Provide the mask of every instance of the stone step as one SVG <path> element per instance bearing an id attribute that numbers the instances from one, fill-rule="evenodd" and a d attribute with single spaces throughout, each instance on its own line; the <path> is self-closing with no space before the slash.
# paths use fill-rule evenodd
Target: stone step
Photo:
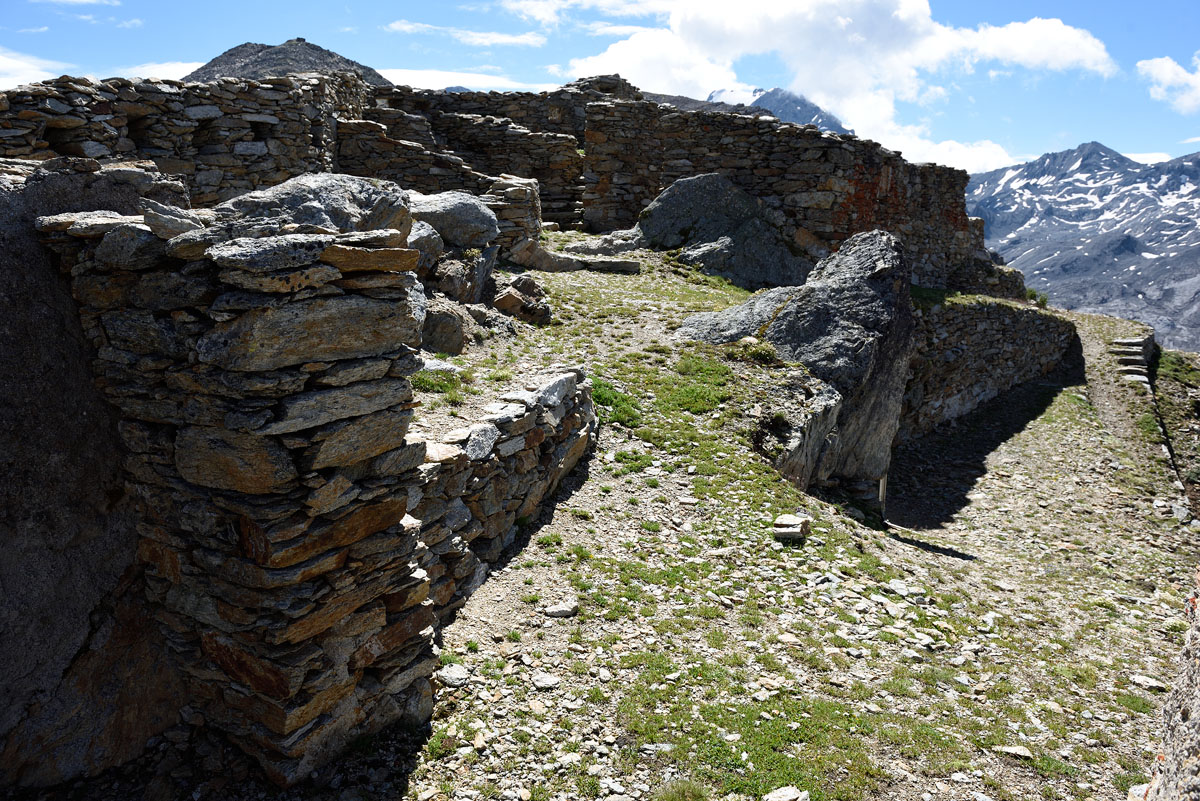
<path id="1" fill-rule="evenodd" d="M 1147 366 L 1146 360 L 1140 356 L 1119 356 L 1117 359 L 1119 365 L 1134 365 Z"/>
<path id="2" fill-rule="evenodd" d="M 1118 373 L 1125 375 L 1139 375 L 1149 377 L 1148 369 L 1146 367 L 1139 365 L 1123 365 L 1118 367 Z"/>
<path id="3" fill-rule="evenodd" d="M 1137 356 L 1140 358 L 1146 358 L 1146 352 L 1142 349 L 1138 348 L 1118 347 L 1111 347 L 1108 352 L 1114 355 L 1124 355 Z"/>
<path id="4" fill-rule="evenodd" d="M 1151 334 L 1143 337 L 1114 339 L 1110 344 L 1113 346 L 1145 348 L 1152 344 L 1155 336 Z"/>

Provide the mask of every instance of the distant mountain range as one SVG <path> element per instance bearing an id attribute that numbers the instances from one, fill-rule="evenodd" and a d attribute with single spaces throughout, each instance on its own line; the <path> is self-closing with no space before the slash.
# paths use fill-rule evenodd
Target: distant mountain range
<path id="1" fill-rule="evenodd" d="M 843 134 L 852 134 L 835 115 L 821 108 L 804 97 L 783 89 L 776 88 L 771 90 L 756 89 L 751 92 L 732 90 L 718 90 L 711 92 L 705 101 L 683 96 L 658 94 L 642 91 L 645 99 L 660 103 L 668 103 L 684 110 L 696 110 L 772 116 L 786 122 L 815 125 L 825 131 Z"/>
<path id="2" fill-rule="evenodd" d="M 1152 165 L 1140 164 L 1099 143 L 1093 141 L 1072 150 L 1048 154 L 1032 162 L 972 176 L 967 191 L 967 211 L 985 220 L 987 245 L 1024 273 L 1027 286 L 1046 292 L 1056 306 L 1137 319 L 1154 326 L 1162 342 L 1179 349 L 1200 350 L 1200 153 Z"/>
<path id="3" fill-rule="evenodd" d="M 182 78 L 187 82 L 206 82 L 222 77 L 237 77 L 257 80 L 294 73 L 330 73 L 340 71 L 357 72 L 367 83 L 378 86 L 393 85 L 374 69 L 308 42 L 302 38 L 296 38 L 275 46 L 248 42 L 228 50 Z"/>

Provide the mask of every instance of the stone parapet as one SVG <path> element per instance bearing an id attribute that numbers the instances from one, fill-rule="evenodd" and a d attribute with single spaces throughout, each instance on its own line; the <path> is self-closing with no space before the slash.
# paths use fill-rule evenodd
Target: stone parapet
<path id="1" fill-rule="evenodd" d="M 939 424 L 963 416 L 1016 385 L 1039 377 L 1060 364 L 1077 338 L 1073 323 L 1057 315 L 1024 303 L 977 296 L 952 299 L 916 309 L 916 348 L 911 360 L 897 440 L 902 441 L 925 434 Z"/>

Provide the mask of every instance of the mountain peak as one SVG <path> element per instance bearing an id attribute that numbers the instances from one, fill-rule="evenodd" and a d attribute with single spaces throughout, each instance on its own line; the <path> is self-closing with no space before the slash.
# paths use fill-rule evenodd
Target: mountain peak
<path id="1" fill-rule="evenodd" d="M 373 69 L 309 42 L 303 38 L 297 37 L 275 46 L 248 42 L 231 48 L 184 77 L 186 82 L 207 82 L 222 77 L 248 78 L 258 80 L 295 73 L 328 73 L 345 71 L 358 73 L 369 85 L 390 86 L 390 82 Z"/>

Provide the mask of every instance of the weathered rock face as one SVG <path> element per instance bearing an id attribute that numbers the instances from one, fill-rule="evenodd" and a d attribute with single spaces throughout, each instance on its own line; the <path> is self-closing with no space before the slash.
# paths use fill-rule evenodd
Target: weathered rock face
<path id="1" fill-rule="evenodd" d="M 871 232 L 851 237 L 836 254 L 820 262 L 805 285 L 767 290 L 733 309 L 690 316 L 679 331 L 680 335 L 721 344 L 753 335 L 772 344 L 782 359 L 801 362 L 842 396 L 837 435 L 823 451 L 815 476 L 818 480 L 837 478 L 847 481 L 867 499 L 883 500 L 882 482 L 886 479 L 892 442 L 897 431 L 914 330 L 909 289 L 909 272 L 896 237 L 883 232 Z"/>
<path id="2" fill-rule="evenodd" d="M 640 213 L 636 228 L 647 246 L 660 250 L 683 249 L 678 258 L 709 273 L 726 277 L 738 285 L 752 288 L 800 285 L 813 267 L 810 260 L 793 254 L 776 224 L 768 219 L 768 211 L 761 202 L 737 187 L 726 177 L 716 172 L 678 180 L 665 190 Z"/>
<path id="3" fill-rule="evenodd" d="M 90 159 L 52 161 L 25 182 L 0 183 L 0 326 L 5 342 L 0 358 L 6 376 L 0 406 L 0 472 L 5 478 L 0 494 L 0 665 L 0 780 L 40 785 L 98 771 L 140 754 L 147 740 L 175 722 L 180 704 L 179 676 L 167 660 L 159 628 L 148 623 L 136 561 L 138 502 L 120 473 L 125 454 L 118 435 L 116 414 L 93 385 L 89 349 L 70 290 L 33 234 L 34 217 L 104 207 L 124 215 L 136 215 L 141 197 L 186 198 L 180 183 L 140 169 L 101 166 Z"/>
<path id="4" fill-rule="evenodd" d="M 414 219 L 427 223 L 435 229 L 443 241 L 451 245 L 464 248 L 481 248 L 486 246 L 500 234 L 496 216 L 483 201 L 469 194 L 455 191 L 432 195 L 413 194 L 411 201 Z"/>
<path id="5" fill-rule="evenodd" d="M 780 473 L 798 486 L 807 487 L 812 483 L 823 452 L 830 444 L 829 439 L 835 430 L 842 402 L 841 394 L 806 371 L 794 370 L 785 375 L 772 401 L 757 415 L 752 432 L 752 441 L 756 449 L 766 457 Z"/>
<path id="6" fill-rule="evenodd" d="M 146 226 L 138 214 L 45 216 L 37 222 L 80 304 L 83 333 L 94 349 L 92 375 L 118 413 L 126 490 L 145 503 L 125 534 L 122 567 L 134 561 L 141 613 L 113 612 L 123 626 L 92 634 L 80 666 L 144 682 L 115 666 L 104 644 L 123 647 L 149 671 L 165 660 L 181 669 L 187 686 L 169 685 L 170 669 L 143 690 L 93 681 L 46 689 L 34 718 L 23 720 L 2 753 L 19 761 L 12 778 L 37 784 L 96 769 L 84 759 L 62 766 L 49 761 L 104 746 L 103 760 L 120 761 L 138 753 L 160 719 L 152 711 L 186 706 L 249 752 L 282 785 L 299 781 L 357 737 L 402 720 L 421 724 L 431 714 L 435 627 L 463 603 L 517 534 L 516 519 L 530 515 L 590 447 L 597 424 L 582 372 L 566 371 L 488 408 L 485 419 L 438 444 L 414 439 L 408 430 L 416 404 L 408 377 L 417 369 L 427 301 L 413 272 L 421 254 L 407 248 L 406 212 L 392 187 L 363 179 L 345 179 L 329 197 L 311 197 L 311 185 L 281 185 L 272 195 L 286 199 L 276 213 L 264 198 L 248 198 L 246 216 L 222 208 L 218 222 L 176 233 L 177 226 Z M 166 238 L 164 248 L 139 245 L 127 261 L 98 257 L 132 236 Z M 80 719 L 91 693 L 107 693 L 95 719 Z M 153 208 L 158 218 L 188 219 L 183 209 Z M 247 290 L 246 277 L 272 276 L 272 282 Z M 110 709 L 113 703 L 134 705 L 137 715 Z M 292 212 L 308 221 L 293 234 Z M 131 626 L 155 620 L 149 635 Z"/>
<path id="7" fill-rule="evenodd" d="M 369 231 L 388 229 L 399 231 L 403 242 L 412 228 L 408 194 L 394 183 L 345 175 L 323 173 L 297 176 L 277 186 L 244 194 L 218 205 L 215 210 L 218 222 L 237 220 L 240 226 L 251 226 L 257 221 L 277 220 L 280 224 L 316 226 L 336 232 Z"/>
<path id="8" fill-rule="evenodd" d="M 804 256 L 796 255 L 779 229 L 774 214 L 759 201 L 734 185 L 723 175 L 710 173 L 678 180 L 666 189 L 643 210 L 634 228 L 612 233 L 598 240 L 565 247 L 568 253 L 611 255 L 639 248 L 662 250 L 680 250 L 677 259 L 710 274 L 722 276 L 743 287 L 754 288 L 800 285 L 812 269 L 812 262 Z"/>

